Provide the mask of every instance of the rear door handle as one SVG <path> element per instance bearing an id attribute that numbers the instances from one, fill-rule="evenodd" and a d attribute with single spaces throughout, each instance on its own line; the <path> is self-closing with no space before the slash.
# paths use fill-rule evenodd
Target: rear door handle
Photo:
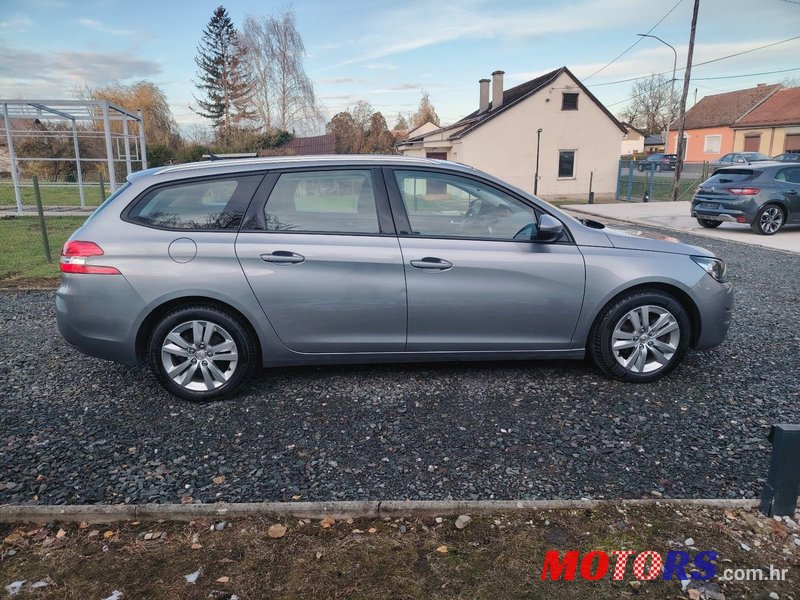
<path id="1" fill-rule="evenodd" d="M 270 254 L 263 254 L 259 256 L 263 261 L 268 262 L 282 264 L 302 263 L 305 259 L 305 257 L 297 253 L 286 251 L 276 251 Z"/>
<path id="2" fill-rule="evenodd" d="M 413 267 L 423 269 L 441 271 L 450 269 L 454 265 L 450 262 L 436 257 L 425 257 L 420 260 L 411 260 L 410 263 Z"/>

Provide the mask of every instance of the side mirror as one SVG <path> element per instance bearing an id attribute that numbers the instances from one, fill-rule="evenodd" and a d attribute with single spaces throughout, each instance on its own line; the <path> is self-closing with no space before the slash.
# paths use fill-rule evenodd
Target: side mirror
<path id="1" fill-rule="evenodd" d="M 563 235 L 563 224 L 558 220 L 547 214 L 543 214 L 540 218 L 535 239 L 536 241 L 543 242 L 555 242 Z"/>

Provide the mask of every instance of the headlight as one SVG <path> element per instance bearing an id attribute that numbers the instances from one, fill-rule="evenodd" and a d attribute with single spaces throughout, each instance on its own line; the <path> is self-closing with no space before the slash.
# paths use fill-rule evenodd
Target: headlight
<path id="1" fill-rule="evenodd" d="M 726 263 L 720 259 L 700 256 L 691 256 L 692 260 L 716 280 L 721 282 L 725 282 L 726 270 Z"/>

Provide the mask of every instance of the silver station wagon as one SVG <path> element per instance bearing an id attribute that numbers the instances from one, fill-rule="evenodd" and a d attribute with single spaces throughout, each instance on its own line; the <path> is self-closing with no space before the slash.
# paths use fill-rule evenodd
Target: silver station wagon
<path id="1" fill-rule="evenodd" d="M 126 363 L 147 362 L 167 391 L 192 401 L 230 396 L 258 366 L 446 360 L 581 359 L 589 355 L 604 374 L 624 381 L 649 383 L 674 369 L 690 349 L 704 350 L 722 343 L 730 324 L 733 297 L 724 262 L 702 248 L 613 231 L 591 221 L 581 222 L 535 197 L 470 167 L 439 160 L 384 156 L 335 156 L 233 160 L 162 167 L 136 173 L 70 237 L 61 254 L 62 281 L 56 297 L 58 327 L 66 340 L 88 355 Z"/>

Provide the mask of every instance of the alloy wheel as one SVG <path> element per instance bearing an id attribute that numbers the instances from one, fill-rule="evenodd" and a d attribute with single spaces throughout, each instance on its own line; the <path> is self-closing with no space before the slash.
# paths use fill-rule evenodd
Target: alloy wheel
<path id="1" fill-rule="evenodd" d="M 218 324 L 203 320 L 192 320 L 180 324 L 171 330 L 164 339 L 161 346 L 161 359 L 166 375 L 178 385 L 191 391 L 205 391 L 217 389 L 229 381 L 237 368 L 238 360 L 238 351 L 235 341 L 229 332 Z"/>
<path id="2" fill-rule="evenodd" d="M 768 234 L 773 234 L 779 230 L 783 223 L 783 213 L 781 209 L 775 206 L 771 206 L 764 210 L 760 218 L 760 226 L 763 231 Z"/>
<path id="3" fill-rule="evenodd" d="M 631 310 L 624 315 L 615 326 L 611 337 L 612 353 L 615 359 L 623 368 L 634 373 L 650 373 L 658 370 L 669 364 L 676 352 L 680 341 L 680 327 L 674 315 L 663 307 L 654 305 L 644 305 Z"/>

